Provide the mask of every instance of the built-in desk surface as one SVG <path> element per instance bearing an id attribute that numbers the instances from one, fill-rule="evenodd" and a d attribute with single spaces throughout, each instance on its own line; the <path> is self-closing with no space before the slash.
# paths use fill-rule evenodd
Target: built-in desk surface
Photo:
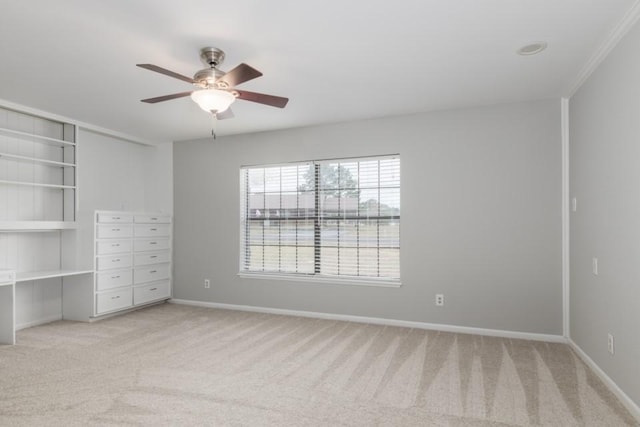
<path id="1" fill-rule="evenodd" d="M 15 283 L 20 282 L 74 276 L 85 274 L 92 274 L 94 270 L 50 270 L 42 271 L 22 272 L 16 273 L 10 270 L 0 270 L 0 344 L 15 344 Z"/>

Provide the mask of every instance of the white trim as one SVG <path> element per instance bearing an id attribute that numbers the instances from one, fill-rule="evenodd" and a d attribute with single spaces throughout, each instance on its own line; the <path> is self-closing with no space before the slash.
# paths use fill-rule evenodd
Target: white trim
<path id="1" fill-rule="evenodd" d="M 307 282 L 337 285 L 344 285 L 367 286 L 378 287 L 399 288 L 402 286 L 402 282 L 384 280 L 366 279 L 352 278 L 351 276 L 337 277 L 331 277 L 314 275 L 312 276 L 297 275 L 252 273 L 241 272 L 236 275 L 243 278 L 269 280 Z"/>
<path id="2" fill-rule="evenodd" d="M 465 334 L 479 335 L 549 342 L 558 343 L 566 343 L 566 339 L 562 336 L 522 332 L 488 329 L 411 321 L 349 315 L 304 311 L 241 305 L 178 299 L 171 299 L 168 303 L 201 307 L 252 312 L 313 318 L 354 322 L 390 326 L 413 328 Z"/>
<path id="3" fill-rule="evenodd" d="M 281 163 L 263 164 L 241 165 L 239 170 L 252 169 L 256 169 L 276 167 L 286 167 L 302 165 L 329 164 L 330 163 L 355 161 L 384 160 L 400 158 L 399 152 L 394 154 L 388 154 L 372 155 L 352 157 L 306 160 L 294 161 Z"/>
<path id="4" fill-rule="evenodd" d="M 45 111 L 0 99 L 0 107 L 26 114 L 39 116 L 53 121 L 64 122 L 75 125 L 77 127 L 100 134 L 113 137 L 130 142 L 143 145 L 155 146 L 169 141 L 160 141 L 154 142 L 123 133 L 87 123 L 78 121 L 64 116 L 51 113 Z"/>
<path id="5" fill-rule="evenodd" d="M 570 335 L 570 176 L 569 172 L 570 162 L 570 149 L 569 144 L 570 140 L 569 117 L 569 98 L 561 98 L 561 128 L 562 184 L 561 196 L 562 228 L 562 291 L 563 313 L 563 335 L 568 338 Z"/>
<path id="6" fill-rule="evenodd" d="M 572 85 L 566 95 L 566 97 L 572 97 L 587 80 L 590 76 L 598 67 L 632 27 L 640 17 L 640 0 L 636 0 L 629 10 L 617 25 L 610 31 L 591 57 L 576 77 Z"/>
<path id="7" fill-rule="evenodd" d="M 94 316 L 90 316 L 86 321 L 89 323 L 92 323 L 115 317 L 130 313 L 138 310 L 144 308 L 148 308 L 152 306 L 167 303 L 169 299 L 168 297 L 164 298 L 164 299 L 141 304 L 139 305 L 129 307 L 129 308 Z M 63 316 L 63 320 L 75 321 L 73 319 L 65 319 Z"/>
<path id="8" fill-rule="evenodd" d="M 599 367 L 575 342 L 569 338 L 567 341 L 569 345 L 583 361 L 587 365 L 588 365 L 605 384 L 610 390 L 621 402 L 625 407 L 638 422 L 640 422 L 640 407 Z"/>
<path id="9" fill-rule="evenodd" d="M 59 315 L 55 315 L 35 320 L 28 322 L 14 325 L 16 331 L 32 327 L 49 323 L 57 321 L 62 320 L 62 314 L 57 314 Z"/>

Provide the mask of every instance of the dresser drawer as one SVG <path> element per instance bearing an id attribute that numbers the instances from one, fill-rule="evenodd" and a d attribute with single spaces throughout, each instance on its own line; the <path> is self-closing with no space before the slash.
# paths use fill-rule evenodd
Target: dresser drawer
<path id="1" fill-rule="evenodd" d="M 133 304 L 136 305 L 142 304 L 156 300 L 170 297 L 170 283 L 167 279 L 166 281 L 155 282 L 150 284 L 133 288 Z"/>
<path id="2" fill-rule="evenodd" d="M 138 252 L 141 251 L 148 251 L 168 249 L 169 247 L 169 239 L 163 238 L 159 239 L 136 239 L 133 244 L 134 251 Z"/>
<path id="3" fill-rule="evenodd" d="M 114 288 L 130 285 L 133 283 L 133 273 L 131 269 L 126 270 L 114 271 L 105 272 L 97 274 L 96 284 L 96 288 L 98 291 L 102 291 Z"/>
<path id="4" fill-rule="evenodd" d="M 132 306 L 132 287 L 96 294 L 96 313 L 101 314 L 130 307 Z"/>
<path id="5" fill-rule="evenodd" d="M 148 237 L 165 236 L 169 236 L 170 227 L 166 224 L 135 224 L 135 237 Z"/>
<path id="6" fill-rule="evenodd" d="M 132 236 L 132 225 L 128 224 L 114 224 L 110 225 L 97 225 L 97 238 L 126 238 Z"/>
<path id="7" fill-rule="evenodd" d="M 123 254 L 119 255 L 103 256 L 97 258 L 96 268 L 97 270 L 120 269 L 131 267 L 132 263 L 132 258 L 130 254 Z"/>
<path id="8" fill-rule="evenodd" d="M 171 222 L 171 217 L 168 215 L 134 215 L 134 223 L 162 223 L 167 224 Z"/>
<path id="9" fill-rule="evenodd" d="M 131 240 L 108 240 L 97 242 L 97 254 L 101 255 L 130 252 L 132 247 Z"/>
<path id="10" fill-rule="evenodd" d="M 167 251 L 156 252 L 144 253 L 136 253 L 134 256 L 134 266 L 138 266 L 147 265 L 153 264 L 166 263 L 170 261 L 170 253 L 167 249 Z"/>
<path id="11" fill-rule="evenodd" d="M 130 214 L 113 214 L 101 213 L 97 215 L 97 222 L 102 223 L 131 223 L 133 220 L 133 216 Z"/>
<path id="12" fill-rule="evenodd" d="M 169 264 L 162 264 L 146 267 L 136 267 L 134 270 L 134 284 L 140 284 L 148 282 L 166 279 L 170 277 Z"/>

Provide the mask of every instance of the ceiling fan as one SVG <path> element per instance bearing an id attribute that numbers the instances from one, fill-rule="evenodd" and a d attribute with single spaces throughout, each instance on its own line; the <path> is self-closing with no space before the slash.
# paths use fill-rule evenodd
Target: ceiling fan
<path id="1" fill-rule="evenodd" d="M 151 104 L 189 96 L 204 110 L 211 113 L 218 119 L 225 119 L 235 117 L 229 107 L 237 99 L 245 100 L 280 108 L 284 108 L 288 102 L 288 98 L 235 89 L 235 86 L 261 76 L 261 72 L 246 64 L 242 63 L 228 72 L 221 71 L 218 67 L 224 61 L 225 55 L 224 51 L 214 47 L 205 47 L 200 50 L 200 60 L 209 67 L 196 72 L 192 78 L 171 71 L 152 64 L 135 64 L 139 67 L 175 78 L 192 84 L 198 88 L 192 91 L 183 92 L 151 98 L 140 100 Z"/>

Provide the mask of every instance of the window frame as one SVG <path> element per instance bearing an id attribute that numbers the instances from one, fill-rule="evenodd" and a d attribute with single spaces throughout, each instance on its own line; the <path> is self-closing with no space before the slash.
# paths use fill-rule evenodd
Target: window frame
<path id="1" fill-rule="evenodd" d="M 323 164 L 336 163 L 376 161 L 388 159 L 401 159 L 399 154 L 373 155 L 372 156 L 314 160 L 275 164 L 244 165 L 240 167 L 239 174 L 240 183 L 239 224 L 239 235 L 240 243 L 238 276 L 242 278 L 310 283 L 317 283 L 398 288 L 402 286 L 401 261 L 401 203 L 398 208 L 400 215 L 388 215 L 369 217 L 354 216 L 336 217 L 335 220 L 352 220 L 359 221 L 367 219 L 378 221 L 384 219 L 391 220 L 398 219 L 398 278 L 336 274 L 324 274 L 320 273 L 321 242 L 320 237 L 322 221 L 331 220 L 333 217 L 323 217 L 320 200 L 321 194 L 320 169 Z M 314 273 L 286 272 L 252 271 L 243 270 L 246 260 L 246 250 L 249 239 L 246 229 L 253 219 L 247 217 L 248 207 L 248 197 L 251 193 L 246 186 L 246 176 L 247 170 L 253 169 L 294 166 L 311 165 L 315 176 L 314 189 L 314 216 L 306 219 L 314 222 Z M 401 190 L 402 173 L 400 172 L 398 187 L 392 187 L 397 189 L 400 196 Z M 375 189 L 380 190 L 388 187 L 383 187 L 379 182 Z M 381 246 L 377 245 L 375 249 L 380 250 Z"/>

